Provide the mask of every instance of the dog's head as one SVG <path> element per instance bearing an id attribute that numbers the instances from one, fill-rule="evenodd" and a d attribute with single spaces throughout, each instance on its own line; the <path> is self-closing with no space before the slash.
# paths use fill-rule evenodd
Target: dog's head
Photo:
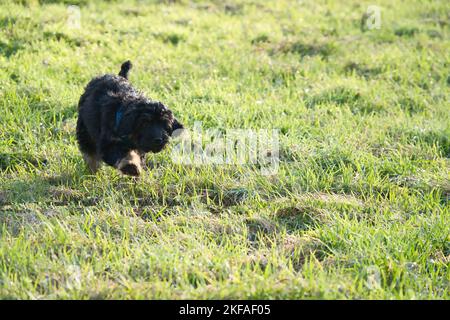
<path id="1" fill-rule="evenodd" d="M 131 127 L 129 128 L 130 135 L 137 149 L 145 153 L 150 152 L 157 153 L 164 149 L 173 133 L 176 129 L 182 129 L 183 125 L 175 118 L 170 110 L 160 102 L 146 102 L 138 106 L 129 114 L 133 121 L 129 121 Z"/>

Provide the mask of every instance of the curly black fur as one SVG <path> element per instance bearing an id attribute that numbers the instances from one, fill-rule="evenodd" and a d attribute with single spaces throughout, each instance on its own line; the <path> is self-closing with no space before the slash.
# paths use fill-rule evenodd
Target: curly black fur
<path id="1" fill-rule="evenodd" d="M 156 153 L 162 150 L 168 142 L 169 138 L 176 129 L 183 128 L 182 124 L 175 119 L 171 111 L 160 102 L 149 100 L 141 93 L 134 89 L 128 81 L 128 73 L 132 66 L 131 61 L 127 61 L 122 64 L 119 75 L 108 74 L 97 77 L 90 81 L 80 99 L 78 107 L 77 138 L 80 149 L 90 169 L 95 172 L 102 161 L 121 170 L 124 174 L 139 175 L 139 168 L 123 167 L 121 161 L 130 158 L 130 152 L 137 153 L 142 160 L 146 152 L 152 152 Z"/>

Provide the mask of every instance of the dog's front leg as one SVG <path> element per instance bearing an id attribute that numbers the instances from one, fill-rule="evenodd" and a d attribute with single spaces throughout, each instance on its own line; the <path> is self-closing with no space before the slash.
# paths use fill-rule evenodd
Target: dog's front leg
<path id="1" fill-rule="evenodd" d="M 141 158 L 138 152 L 134 150 L 128 150 L 123 148 L 119 145 L 113 145 L 103 152 L 103 161 L 109 165 L 114 167 L 119 170 L 124 174 L 134 176 L 139 176 L 142 170 Z"/>
<path id="2" fill-rule="evenodd" d="M 134 176 L 139 176 L 142 170 L 142 164 L 141 157 L 138 152 L 134 150 L 131 150 L 126 153 L 125 157 L 124 157 L 117 162 L 116 167 L 124 174 Z"/>
<path id="3" fill-rule="evenodd" d="M 101 141 L 99 147 L 101 157 L 104 162 L 109 165 L 119 170 L 124 174 L 134 176 L 139 176 L 142 170 L 141 158 L 138 152 L 134 150 L 130 150 L 119 141 L 104 138 Z"/>

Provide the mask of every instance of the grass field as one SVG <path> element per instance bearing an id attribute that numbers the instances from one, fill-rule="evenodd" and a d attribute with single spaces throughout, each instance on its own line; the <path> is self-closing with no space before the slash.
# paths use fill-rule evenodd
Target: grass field
<path id="1" fill-rule="evenodd" d="M 450 184 L 449 180 L 450 134 L 449 90 L 450 82 L 450 3 L 446 1 L 230 1 L 183 1 L 95 2 L 22 1 L 18 3 L 0 2 L 0 299 L 177 299 L 181 298 L 320 299 L 450 299 Z M 147 158 L 154 166 L 136 182 L 105 166 L 97 175 L 88 174 L 74 139 L 78 99 L 88 81 L 95 75 L 118 72 L 122 62 L 129 59 L 135 64 L 129 79 L 150 97 L 165 102 L 189 129 L 199 120 L 205 128 L 279 129 L 280 165 L 276 175 L 262 175 L 257 165 L 183 165 L 172 162 L 170 149 Z M 370 29 L 362 18 L 370 4 L 381 7 L 380 29 Z M 76 10 L 67 4 L 78 4 L 81 19 L 77 29 Z"/>

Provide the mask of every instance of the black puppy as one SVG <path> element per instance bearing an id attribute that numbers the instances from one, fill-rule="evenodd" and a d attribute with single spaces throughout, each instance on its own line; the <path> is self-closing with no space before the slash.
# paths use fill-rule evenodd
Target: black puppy
<path id="1" fill-rule="evenodd" d="M 97 77 L 90 81 L 79 101 L 78 109 L 77 136 L 79 147 L 89 168 L 93 173 L 98 170 L 102 161 L 128 175 L 136 176 L 140 174 L 145 153 L 150 152 L 159 153 L 168 142 L 169 138 L 175 130 L 183 128 L 182 124 L 177 121 L 170 110 L 160 102 L 150 100 L 131 86 L 128 80 L 128 73 L 132 66 L 131 61 L 127 61 L 122 64 L 119 76 L 109 74 Z"/>

